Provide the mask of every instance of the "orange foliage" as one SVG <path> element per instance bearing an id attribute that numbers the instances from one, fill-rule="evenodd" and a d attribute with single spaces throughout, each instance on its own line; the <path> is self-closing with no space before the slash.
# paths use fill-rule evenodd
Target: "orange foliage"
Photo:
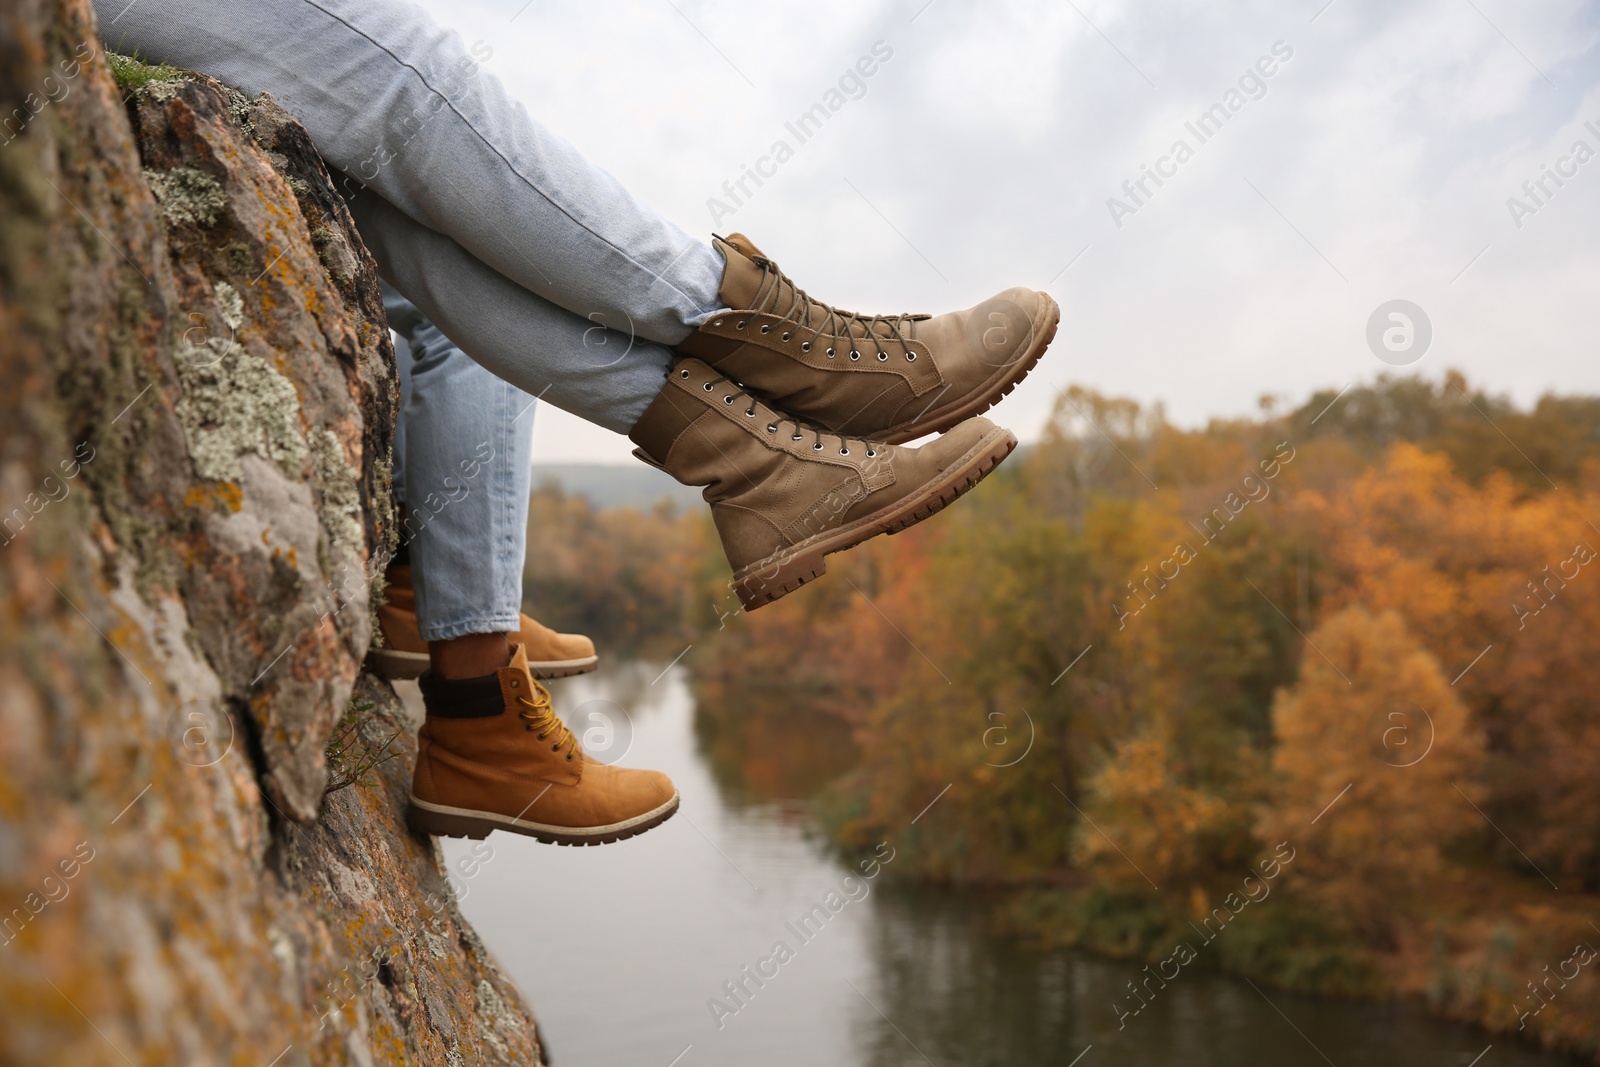
<path id="1" fill-rule="evenodd" d="M 1600 494 L 1575 487 L 1553 487 L 1533 495 L 1504 475 L 1490 475 L 1476 488 L 1455 475 L 1446 459 L 1401 443 L 1334 495 L 1310 494 L 1304 505 L 1327 532 L 1325 554 L 1331 573 L 1329 607 L 1353 602 L 1398 613 L 1440 661 L 1460 692 L 1487 737 L 1490 761 L 1480 770 L 1490 790 L 1488 810 L 1533 859 L 1593 885 L 1600 884 L 1600 776 L 1593 771 L 1600 754 L 1600 718 L 1592 712 L 1600 682 L 1600 566 L 1586 565 L 1600 539 L 1589 517 L 1600 515 Z M 1502 840 L 1496 844 L 1509 864 L 1520 860 Z"/>

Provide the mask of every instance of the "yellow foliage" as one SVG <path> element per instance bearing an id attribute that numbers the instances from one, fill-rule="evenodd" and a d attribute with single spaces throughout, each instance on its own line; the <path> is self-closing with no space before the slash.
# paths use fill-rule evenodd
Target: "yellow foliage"
<path id="1" fill-rule="evenodd" d="M 1158 717 L 1138 734 L 1117 746 L 1111 758 L 1087 781 L 1081 806 L 1087 818 L 1079 828 L 1073 856 L 1079 865 L 1093 870 L 1104 882 L 1136 889 L 1152 886 L 1167 893 L 1200 876 L 1207 862 L 1204 835 L 1220 829 L 1228 814 L 1225 801 L 1183 783 L 1171 750 L 1171 731 L 1165 719 Z"/>
<path id="2" fill-rule="evenodd" d="M 1271 800 L 1256 822 L 1261 840 L 1290 840 L 1302 855 L 1295 869 L 1312 891 L 1363 919 L 1381 922 L 1391 892 L 1414 890 L 1439 869 L 1441 849 L 1459 833 L 1482 822 L 1468 798 L 1474 792 L 1467 776 L 1481 756 L 1481 743 L 1456 692 L 1450 686 L 1434 656 L 1422 647 L 1398 613 L 1373 614 L 1356 605 L 1334 615 L 1310 633 L 1298 682 L 1278 695 L 1273 708 L 1274 748 Z"/>

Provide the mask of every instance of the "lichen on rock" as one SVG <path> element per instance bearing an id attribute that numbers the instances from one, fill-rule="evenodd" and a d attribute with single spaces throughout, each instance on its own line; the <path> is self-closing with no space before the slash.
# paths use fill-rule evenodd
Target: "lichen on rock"
<path id="1" fill-rule="evenodd" d="M 324 527 L 337 554 L 359 559 L 363 546 L 362 505 L 355 473 L 341 457 L 342 445 L 330 430 L 322 430 L 321 446 L 313 451 L 316 463 L 316 483 L 321 499 L 321 509 Z"/>
<path id="2" fill-rule="evenodd" d="M 170 225 L 195 225 L 210 228 L 227 205 L 228 199 L 218 182 L 194 167 L 178 167 L 169 171 L 145 170 L 144 177 L 161 208 L 163 216 Z"/>
<path id="3" fill-rule="evenodd" d="M 214 283 L 214 291 L 219 309 L 225 322 L 231 330 L 238 330 L 243 324 L 244 310 L 242 300 L 238 292 L 228 282 L 220 280 Z"/>
<path id="4" fill-rule="evenodd" d="M 280 465 L 289 476 L 299 477 L 309 450 L 300 426 L 299 397 L 292 383 L 262 358 L 230 338 L 210 337 L 202 348 L 183 340 L 173 359 L 184 391 L 174 408 L 187 438 L 196 473 L 205 480 L 238 482 L 243 473 L 238 456 L 251 451 Z"/>

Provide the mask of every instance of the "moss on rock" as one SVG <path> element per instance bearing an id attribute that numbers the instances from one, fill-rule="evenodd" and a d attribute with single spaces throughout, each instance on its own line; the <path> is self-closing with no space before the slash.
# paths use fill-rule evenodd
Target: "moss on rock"
<path id="1" fill-rule="evenodd" d="M 176 86 L 189 78 L 188 72 L 163 64 L 147 64 L 135 55 L 123 55 L 108 50 L 105 54 L 113 80 L 117 87 L 125 90 L 164 93 L 175 90 Z"/>

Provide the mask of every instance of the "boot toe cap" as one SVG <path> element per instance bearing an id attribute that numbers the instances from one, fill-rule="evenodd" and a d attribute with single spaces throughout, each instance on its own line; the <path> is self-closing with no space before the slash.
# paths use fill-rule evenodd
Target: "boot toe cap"
<path id="1" fill-rule="evenodd" d="M 987 418 L 979 416 L 967 419 L 923 447 L 936 459 L 939 469 L 944 469 L 957 462 L 988 439 L 998 434 L 1008 433 Z"/>
<path id="2" fill-rule="evenodd" d="M 539 662 L 580 660 L 595 656 L 595 647 L 591 638 L 578 634 L 559 633 L 523 613 L 518 639 L 527 649 L 529 661 Z"/>
<path id="3" fill-rule="evenodd" d="M 1005 366 L 1033 350 L 1037 338 L 1051 326 L 1056 307 L 1055 302 L 1048 294 L 1024 287 L 1014 287 L 989 298 L 972 309 L 967 318 L 967 343 L 980 364 L 991 367 Z"/>
<path id="4" fill-rule="evenodd" d="M 593 816 L 596 822 L 610 824 L 620 823 L 652 813 L 674 801 L 678 795 L 674 783 L 665 773 L 649 769 L 627 768 L 591 762 L 585 769 L 584 788 L 592 791 L 597 806 Z"/>
<path id="5" fill-rule="evenodd" d="M 678 797 L 678 792 L 670 777 L 662 771 L 640 769 L 633 772 L 637 777 L 635 792 L 642 806 L 642 812 L 652 810 Z"/>
<path id="6" fill-rule="evenodd" d="M 594 656 L 596 651 L 594 642 L 587 636 L 576 634 L 558 634 L 562 648 L 568 658 L 585 658 Z"/>

